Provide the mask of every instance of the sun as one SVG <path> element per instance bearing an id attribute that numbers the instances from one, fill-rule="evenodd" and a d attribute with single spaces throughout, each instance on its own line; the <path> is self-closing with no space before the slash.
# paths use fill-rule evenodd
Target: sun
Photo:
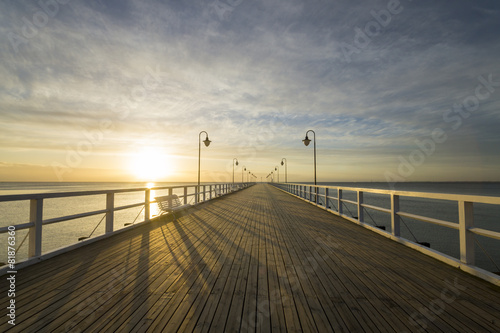
<path id="1" fill-rule="evenodd" d="M 157 181 L 172 176 L 174 171 L 173 158 L 164 150 L 152 147 L 148 147 L 140 150 L 131 155 L 129 166 L 129 171 L 138 179 L 144 181 Z"/>

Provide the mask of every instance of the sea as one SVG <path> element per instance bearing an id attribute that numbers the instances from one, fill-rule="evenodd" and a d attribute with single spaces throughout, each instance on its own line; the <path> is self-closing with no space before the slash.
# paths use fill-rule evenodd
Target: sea
<path id="1" fill-rule="evenodd" d="M 110 190 L 192 185 L 197 183 L 55 183 L 33 182 L 0 182 L 0 227 L 29 222 L 29 201 L 2 202 L 1 197 L 3 195 Z M 317 185 L 379 189 L 434 193 L 442 193 L 500 197 L 500 182 L 402 182 L 395 184 L 395 188 L 390 188 L 389 183 L 377 182 L 324 182 Z M 45 225 L 42 233 L 43 243 L 41 252 L 45 253 L 76 243 L 80 237 L 95 237 L 104 233 L 103 214 L 94 216 Z M 459 231 L 407 218 L 401 218 L 401 236 L 414 242 L 429 243 L 431 248 L 459 259 Z M 106 195 L 90 195 L 92 196 L 44 199 L 44 220 L 52 218 L 105 209 Z M 400 209 L 405 212 L 438 219 L 458 224 L 458 205 L 454 201 L 400 197 Z M 476 235 L 475 240 L 476 265 L 491 272 L 500 272 L 500 241 Z M 474 204 L 475 226 L 500 233 L 500 205 Z M 144 220 L 144 210 L 140 207 L 115 212 L 114 230 L 123 228 L 126 223 L 139 222 Z M 365 209 L 365 222 L 390 231 L 390 215 L 371 209 Z M 115 194 L 115 207 L 144 202 L 144 191 Z M 27 230 L 18 230 L 16 234 L 16 262 L 27 259 L 28 249 Z M 389 195 L 364 193 L 364 203 L 390 209 Z M 7 234 L 0 234 L 0 262 L 7 262 Z M 357 217 L 357 206 L 345 202 L 343 208 L 345 214 Z M 343 195 L 345 199 L 356 201 L 356 192 L 344 190 Z M 167 194 L 163 191 L 153 191 L 151 197 Z M 155 205 L 151 205 L 152 216 L 159 214 Z M 181 196 L 184 189 L 178 189 L 173 192 Z M 333 200 L 329 204 L 336 208 L 337 202 Z"/>

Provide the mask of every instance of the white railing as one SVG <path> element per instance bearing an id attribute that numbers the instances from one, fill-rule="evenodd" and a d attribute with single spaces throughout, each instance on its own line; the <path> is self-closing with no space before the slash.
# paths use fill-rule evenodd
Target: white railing
<path id="1" fill-rule="evenodd" d="M 500 241 L 500 232 L 479 228 L 474 225 L 474 204 L 481 204 L 500 205 L 500 197 L 496 197 L 450 194 L 417 192 L 385 190 L 377 189 L 323 186 L 318 186 L 306 184 L 274 183 L 271 184 L 289 193 L 301 198 L 353 222 L 365 225 L 365 209 L 375 210 L 389 215 L 391 223 L 390 237 L 394 239 L 401 239 L 401 216 L 416 220 L 458 230 L 459 234 L 460 261 L 467 265 L 475 266 L 475 257 L 474 234 Z M 405 212 L 400 209 L 400 197 L 421 198 L 436 200 L 456 201 L 458 212 L 458 223 Z M 364 203 L 364 193 L 380 194 L 390 197 L 390 209 Z M 343 209 L 344 203 L 355 205 L 357 209 L 357 217 L 346 215 Z M 343 197 L 344 191 L 355 192 L 358 200 L 348 200 Z M 336 204 L 337 209 L 331 209 L 332 199 Z M 377 232 L 388 233 L 381 230 Z"/>
<path id="2" fill-rule="evenodd" d="M 212 199 L 218 196 L 230 193 L 242 188 L 250 187 L 253 183 L 224 183 L 220 184 L 211 184 L 198 186 L 194 185 L 159 187 L 126 189 L 71 192 L 52 193 L 32 194 L 4 195 L 0 196 L 0 202 L 25 201 L 29 201 L 29 222 L 0 227 L 0 234 L 7 233 L 13 230 L 17 231 L 25 229 L 28 229 L 28 258 L 40 257 L 42 254 L 42 239 L 43 227 L 47 225 L 57 223 L 103 214 L 105 214 L 105 234 L 110 234 L 114 232 L 114 213 L 118 211 L 142 206 L 144 210 L 144 222 L 151 221 L 151 204 L 157 202 L 151 196 L 152 191 L 167 191 L 170 196 L 176 189 L 179 193 L 181 188 L 183 194 L 177 195 L 183 204 L 187 204 L 192 201 L 196 204 Z M 44 203 L 51 199 L 58 198 L 81 197 L 83 201 L 86 196 L 105 195 L 106 209 L 90 211 L 72 215 L 61 216 L 54 218 L 44 219 Z M 133 193 L 134 192 L 144 192 L 144 201 L 121 206 L 115 206 L 115 194 Z"/>

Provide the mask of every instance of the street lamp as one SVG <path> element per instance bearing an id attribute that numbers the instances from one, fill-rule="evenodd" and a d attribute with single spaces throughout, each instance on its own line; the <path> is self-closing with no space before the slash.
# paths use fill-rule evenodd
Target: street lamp
<path id="1" fill-rule="evenodd" d="M 316 170 L 316 145 L 315 132 L 312 130 L 308 130 L 306 133 L 305 139 L 301 141 L 303 141 L 306 147 L 307 146 L 308 146 L 311 141 L 308 137 L 307 133 L 312 132 L 314 135 L 313 139 L 314 141 L 314 184 L 317 185 Z"/>
<path id="2" fill-rule="evenodd" d="M 279 179 L 279 166 L 275 166 L 275 171 L 277 171 L 278 175 L 278 184 L 280 182 Z"/>
<path id="3" fill-rule="evenodd" d="M 237 158 L 233 158 L 233 186 L 234 184 L 234 169 L 235 163 L 237 167 L 238 166 L 238 162 Z"/>
<path id="4" fill-rule="evenodd" d="M 244 171 L 246 171 L 246 167 L 244 166 L 242 166 L 242 184 L 244 181 L 244 173 L 243 175 Z"/>
<path id="5" fill-rule="evenodd" d="M 200 181 L 200 169 L 201 151 L 201 134 L 204 133 L 206 134 L 206 137 L 204 141 L 203 141 L 206 147 L 208 147 L 209 146 L 211 142 L 208 137 L 208 133 L 205 131 L 201 131 L 199 134 L 199 150 L 198 169 L 198 189 L 199 191 Z"/>
<path id="6" fill-rule="evenodd" d="M 282 158 L 281 163 L 282 166 L 285 165 L 285 183 L 287 183 L 287 162 L 286 158 Z"/>

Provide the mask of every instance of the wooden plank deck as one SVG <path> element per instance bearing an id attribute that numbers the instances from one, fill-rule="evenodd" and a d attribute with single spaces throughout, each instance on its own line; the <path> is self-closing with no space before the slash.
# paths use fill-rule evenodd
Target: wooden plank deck
<path id="1" fill-rule="evenodd" d="M 19 271 L 16 277 L 16 327 L 9 326 L 4 314 L 0 327 L 0 331 L 35 332 L 160 332 L 192 331 L 199 332 L 286 332 L 424 332 L 500 332 L 500 288 L 494 286 L 315 207 L 265 184 L 259 184 L 250 188 L 195 207 L 175 221 L 157 221 L 53 258 Z M 0 283 L 2 309 L 7 307 L 7 285 L 5 275 Z"/>

